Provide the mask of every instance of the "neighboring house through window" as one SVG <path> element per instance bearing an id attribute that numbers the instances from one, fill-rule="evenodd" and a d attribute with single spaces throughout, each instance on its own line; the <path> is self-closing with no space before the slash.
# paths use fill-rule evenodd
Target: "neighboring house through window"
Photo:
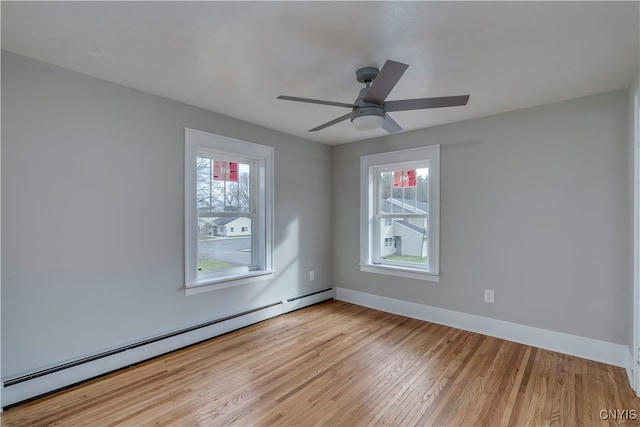
<path id="1" fill-rule="evenodd" d="M 360 263 L 362 271 L 437 281 L 439 272 L 439 145 L 370 155 L 361 157 L 361 250 Z"/>
<path id="2" fill-rule="evenodd" d="M 191 129 L 185 129 L 185 287 L 187 295 L 244 284 L 272 277 L 272 240 L 273 148 Z"/>

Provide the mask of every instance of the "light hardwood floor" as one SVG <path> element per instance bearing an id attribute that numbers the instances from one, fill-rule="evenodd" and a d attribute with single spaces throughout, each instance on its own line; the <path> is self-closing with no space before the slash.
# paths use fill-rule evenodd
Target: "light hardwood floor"
<path id="1" fill-rule="evenodd" d="M 380 425 L 540 426 L 639 425 L 640 400 L 632 394 L 624 369 L 460 330 L 382 312 L 338 301 L 330 301 L 281 316 L 99 378 L 41 399 L 11 408 L 1 415 L 2 426 L 49 425 L 79 426 L 214 425 L 333 425 L 337 426 Z"/>

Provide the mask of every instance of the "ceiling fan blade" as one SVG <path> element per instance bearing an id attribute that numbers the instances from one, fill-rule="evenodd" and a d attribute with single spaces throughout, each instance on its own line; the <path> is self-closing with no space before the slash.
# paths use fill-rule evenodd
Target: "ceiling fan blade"
<path id="1" fill-rule="evenodd" d="M 303 102 L 317 104 L 335 106 L 348 108 L 352 108 L 355 106 L 352 104 L 343 103 L 337 102 L 320 100 L 304 98 L 297 97 L 285 96 L 282 95 L 277 97 L 277 99 L 286 100 L 290 101 Z"/>
<path id="2" fill-rule="evenodd" d="M 315 128 L 309 130 L 308 132 L 311 132 L 318 131 L 333 125 L 345 120 L 351 118 L 352 113 L 348 113 L 344 115 L 328 122 L 321 125 Z"/>
<path id="3" fill-rule="evenodd" d="M 466 105 L 469 99 L 469 95 L 464 95 L 462 96 L 456 96 L 442 97 L 400 100 L 388 101 L 384 103 L 385 112 L 402 111 L 435 108 Z"/>
<path id="4" fill-rule="evenodd" d="M 385 114 L 385 119 L 383 123 L 382 128 L 388 132 L 389 133 L 395 133 L 401 131 L 402 129 L 398 123 L 394 120 L 387 114 Z"/>
<path id="5" fill-rule="evenodd" d="M 387 97 L 404 73 L 408 67 L 408 65 L 394 61 L 387 60 L 372 84 L 363 100 L 366 102 L 382 105 Z"/>

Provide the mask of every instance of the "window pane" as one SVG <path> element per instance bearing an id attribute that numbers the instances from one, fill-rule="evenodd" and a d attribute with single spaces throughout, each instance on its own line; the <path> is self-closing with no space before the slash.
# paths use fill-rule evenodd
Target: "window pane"
<path id="1" fill-rule="evenodd" d="M 198 156 L 197 161 L 197 194 L 198 228 L 198 273 L 238 267 L 248 267 L 256 264 L 252 258 L 252 217 L 245 215 L 233 216 L 220 216 L 220 213 L 236 212 L 240 214 L 248 214 L 252 212 L 251 191 L 251 164 L 238 162 L 231 159 L 202 157 Z"/>
<path id="2" fill-rule="evenodd" d="M 419 267 L 426 268 L 428 264 L 428 221 L 427 217 L 417 217 L 394 218 L 389 222 L 385 217 L 379 219 L 379 257 L 381 261 L 392 264 L 395 263 L 412 263 L 419 264 Z"/>
<path id="3" fill-rule="evenodd" d="M 420 214 L 424 214 L 428 213 L 429 194 L 428 189 L 429 184 L 428 179 L 428 167 L 413 169 L 401 169 L 390 171 L 380 171 L 377 176 L 378 180 L 378 212 L 385 214 L 400 214 L 405 213 Z"/>
<path id="4" fill-rule="evenodd" d="M 216 159 L 205 157 L 197 157 L 197 207 L 199 212 L 242 212 L 247 213 L 252 211 L 251 188 L 251 164 L 236 162 L 224 158 Z"/>
<path id="5" fill-rule="evenodd" d="M 252 257 L 251 240 L 252 221 L 250 217 L 243 216 L 235 217 L 224 217 L 198 216 L 198 272 L 204 272 L 242 266 L 247 267 L 253 265 Z"/>

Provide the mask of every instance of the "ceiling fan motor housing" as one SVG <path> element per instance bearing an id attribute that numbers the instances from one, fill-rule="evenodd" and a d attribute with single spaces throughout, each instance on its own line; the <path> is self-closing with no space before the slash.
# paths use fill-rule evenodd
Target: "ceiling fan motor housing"
<path id="1" fill-rule="evenodd" d="M 366 95 L 369 89 L 368 87 L 360 90 L 358 97 L 354 103 L 354 105 L 351 117 L 351 121 L 356 128 L 363 130 L 374 129 L 372 128 L 380 127 L 385 117 L 385 111 L 383 105 L 366 102 L 363 99 Z M 366 115 L 367 119 L 363 119 Z"/>
<path id="2" fill-rule="evenodd" d="M 352 116 L 351 121 L 356 117 L 366 115 L 375 115 L 380 116 L 384 118 L 385 114 L 384 108 L 380 107 L 382 106 L 373 105 L 358 107 L 356 106 L 353 110 Z"/>
<path id="3" fill-rule="evenodd" d="M 380 105 L 374 103 L 366 102 L 362 99 L 367 95 L 369 88 L 364 88 L 360 90 L 358 97 L 354 103 L 352 118 L 357 117 L 363 115 L 376 115 L 384 117 L 385 113 L 384 106 Z"/>

